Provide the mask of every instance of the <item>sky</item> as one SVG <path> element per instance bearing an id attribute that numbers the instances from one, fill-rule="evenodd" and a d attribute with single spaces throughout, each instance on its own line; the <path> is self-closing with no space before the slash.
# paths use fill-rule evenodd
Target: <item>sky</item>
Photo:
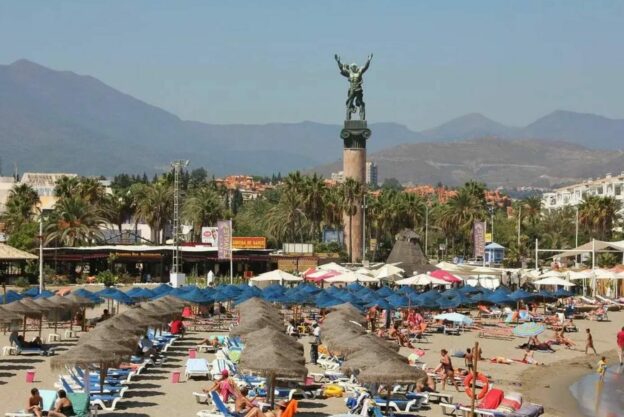
<path id="1" fill-rule="evenodd" d="M 348 84 L 339 74 L 333 55 L 338 52 L 345 62 L 363 63 L 370 52 L 375 55 L 365 78 L 365 98 L 369 122 L 398 122 L 418 130 L 432 127 L 467 113 L 478 112 L 505 124 L 523 126 L 557 109 L 600 114 L 611 118 L 624 118 L 624 1 L 546 0 L 506 1 L 502 0 L 310 1 L 74 0 L 5 0 L 0 3 L 0 64 L 8 64 L 23 57 L 48 67 L 94 76 L 112 87 L 171 112 L 184 119 L 215 123 L 255 123 L 313 121 L 328 123 L 341 123 Z"/>

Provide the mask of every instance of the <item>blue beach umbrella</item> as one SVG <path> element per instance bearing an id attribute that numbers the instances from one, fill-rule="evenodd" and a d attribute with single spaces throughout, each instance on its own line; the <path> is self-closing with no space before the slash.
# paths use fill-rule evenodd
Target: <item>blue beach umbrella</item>
<path id="1" fill-rule="evenodd" d="M 52 297 L 54 294 L 54 293 L 48 290 L 44 290 L 36 296 L 34 297 L 35 299 L 46 298 Z"/>
<path id="2" fill-rule="evenodd" d="M 392 310 L 394 308 L 393 307 L 389 302 L 382 298 L 379 298 L 365 305 L 366 308 L 376 307 L 380 309 L 388 310 Z"/>
<path id="3" fill-rule="evenodd" d="M 80 288 L 73 291 L 73 293 L 77 295 L 91 300 L 95 303 L 99 303 L 98 304 L 102 302 L 102 299 L 96 295 L 92 292 L 82 288 Z"/>
<path id="4" fill-rule="evenodd" d="M 391 296 L 395 294 L 395 292 L 390 289 L 390 288 L 386 286 L 383 286 L 377 290 L 376 293 L 379 296 L 386 298 Z"/>
<path id="5" fill-rule="evenodd" d="M 134 300 L 123 292 L 113 287 L 109 287 L 95 293 L 95 295 L 101 298 L 114 300 L 120 303 L 127 304 L 133 304 Z"/>
<path id="6" fill-rule="evenodd" d="M 535 293 L 530 293 L 526 291 L 520 289 L 515 291 L 508 295 L 508 297 L 514 301 L 525 301 L 534 299 L 536 295 Z"/>
<path id="7" fill-rule="evenodd" d="M 543 324 L 534 322 L 526 322 L 514 328 L 512 331 L 513 334 L 520 337 L 530 337 L 538 335 L 545 331 L 545 327 Z"/>
<path id="8" fill-rule="evenodd" d="M 4 296 L 0 298 L 4 303 L 5 298 L 7 304 L 16 301 L 20 300 L 24 297 L 22 295 L 12 290 L 8 290 Z"/>
<path id="9" fill-rule="evenodd" d="M 410 300 L 406 297 L 398 294 L 395 294 L 391 296 L 386 298 L 386 299 L 391 306 L 395 309 L 407 307 L 411 304 Z"/>
<path id="10" fill-rule="evenodd" d="M 169 285 L 164 283 L 151 290 L 154 293 L 158 295 L 165 294 L 166 294 L 173 290 L 173 289 L 174 288 Z"/>
<path id="11" fill-rule="evenodd" d="M 559 289 L 552 293 L 552 294 L 554 297 L 559 298 L 565 298 L 570 297 L 574 295 L 574 293 L 564 289 Z"/>

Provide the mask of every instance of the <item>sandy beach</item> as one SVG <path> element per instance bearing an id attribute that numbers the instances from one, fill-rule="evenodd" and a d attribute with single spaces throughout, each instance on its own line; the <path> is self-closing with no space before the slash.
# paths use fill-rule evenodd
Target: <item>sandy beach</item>
<path id="1" fill-rule="evenodd" d="M 576 349 L 566 349 L 557 345 L 555 353 L 535 353 L 535 359 L 546 366 L 528 365 L 520 363 L 506 364 L 495 364 L 487 360 L 479 363 L 479 370 L 492 376 L 493 385 L 506 391 L 510 390 L 522 392 L 528 400 L 543 404 L 546 408 L 545 417 L 581 417 L 568 387 L 583 375 L 594 371 L 599 357 L 592 355 L 584 356 L 584 329 L 590 328 L 594 336 L 595 345 L 600 355 L 608 352 L 610 363 L 614 363 L 615 335 L 624 322 L 624 312 L 610 312 L 610 321 L 602 322 L 580 320 L 576 322 L 579 332 L 566 334 L 577 344 Z M 169 351 L 164 365 L 150 369 L 130 384 L 130 388 L 112 415 L 135 417 L 168 417 L 172 415 L 192 416 L 207 406 L 195 402 L 192 393 L 212 383 L 207 380 L 185 380 L 177 384 L 171 383 L 170 376 L 173 371 L 182 371 L 188 355 L 188 349 L 208 334 L 191 332 L 182 340 L 176 342 Z M 0 397 L 2 401 L 0 411 L 9 412 L 24 408 L 30 388 L 53 389 L 58 377 L 57 372 L 50 369 L 49 358 L 41 356 L 2 356 L 0 360 Z M 436 366 L 439 360 L 439 351 L 443 348 L 453 351 L 472 347 L 477 340 L 480 344 L 485 358 L 498 357 L 521 359 L 524 351 L 515 347 L 526 341 L 518 338 L 511 340 L 478 339 L 477 332 L 472 331 L 456 336 L 435 334 L 429 338 L 429 343 L 418 344 L 426 353 L 422 360 L 432 367 Z M 322 417 L 346 412 L 343 398 L 312 401 L 302 400 L 298 415 Z M 438 404 L 431 404 L 429 409 L 419 411 L 419 415 L 437 417 L 443 415 Z M 454 394 L 453 402 L 468 403 L 468 396 L 447 387 L 447 392 Z M 35 384 L 25 382 L 27 370 L 36 370 Z M 58 354 L 70 347 L 76 341 L 63 341 L 58 344 Z M 87 311 L 87 317 L 95 317 L 100 314 L 102 307 Z M 8 345 L 8 334 L 2 334 L 0 338 L 1 346 Z M 320 372 L 321 368 L 308 364 L 309 372 Z M 463 366 L 463 359 L 454 358 L 455 366 Z M 200 352 L 199 356 L 212 360 L 212 355 Z M 552 335 L 548 330 L 541 337 L 544 341 Z M 401 353 L 408 356 L 412 349 L 402 348 Z M 44 340 L 51 330 L 44 328 L 43 334 Z M 37 332 L 27 332 L 27 338 L 33 338 Z M 308 340 L 303 337 L 302 342 L 308 351 Z M 100 411 L 101 416 L 108 414 Z"/>

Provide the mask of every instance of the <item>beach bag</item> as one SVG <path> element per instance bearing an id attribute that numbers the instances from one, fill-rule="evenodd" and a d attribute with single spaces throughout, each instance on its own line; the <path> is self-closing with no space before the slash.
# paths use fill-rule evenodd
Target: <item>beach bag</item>
<path id="1" fill-rule="evenodd" d="M 520 409 L 522 405 L 522 395 L 516 392 L 512 392 L 505 395 L 500 405 L 495 410 L 508 413 L 512 413 Z"/>

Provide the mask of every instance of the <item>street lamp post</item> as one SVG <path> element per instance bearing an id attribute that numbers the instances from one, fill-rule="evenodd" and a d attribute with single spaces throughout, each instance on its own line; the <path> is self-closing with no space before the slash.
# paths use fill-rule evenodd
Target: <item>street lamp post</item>
<path id="1" fill-rule="evenodd" d="M 428 222 L 429 210 L 429 206 L 427 203 L 425 206 L 426 211 L 425 214 L 425 258 L 428 258 Z"/>
<path id="2" fill-rule="evenodd" d="M 39 224 L 39 294 L 41 294 L 44 288 L 44 273 L 43 268 L 44 270 L 43 253 L 43 209 L 40 213 Z"/>

